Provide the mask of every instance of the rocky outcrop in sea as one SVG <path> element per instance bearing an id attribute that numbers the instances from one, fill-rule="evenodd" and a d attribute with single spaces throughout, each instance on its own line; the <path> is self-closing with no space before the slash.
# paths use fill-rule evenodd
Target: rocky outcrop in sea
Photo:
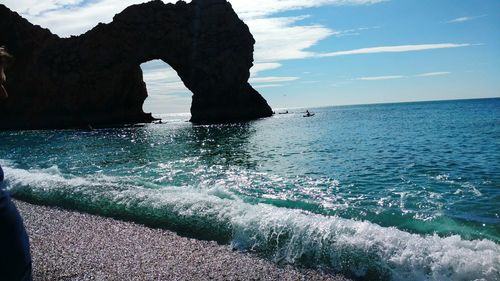
<path id="1" fill-rule="evenodd" d="M 103 126 L 145 122 L 151 122 L 154 118 L 142 110 L 143 101 L 148 97 L 140 64 L 155 59 L 161 59 L 173 68 L 193 95 L 191 110 L 191 121 L 197 123 L 219 123 L 249 120 L 272 115 L 272 111 L 264 98 L 248 84 L 249 70 L 253 64 L 253 46 L 255 42 L 247 26 L 238 17 L 228 2 L 224 0 L 194 0 L 189 3 L 180 1 L 175 4 L 165 4 L 161 1 L 154 1 L 129 7 L 114 17 L 111 23 L 98 25 L 84 34 L 62 39 L 48 30 L 32 24 L 0 3 L 0 45 L 5 45 L 11 54 L 15 57 L 15 61 L 7 71 L 8 80 L 5 86 L 9 94 L 9 100 L 0 103 L 0 129 L 68 128 L 72 127 Z"/>

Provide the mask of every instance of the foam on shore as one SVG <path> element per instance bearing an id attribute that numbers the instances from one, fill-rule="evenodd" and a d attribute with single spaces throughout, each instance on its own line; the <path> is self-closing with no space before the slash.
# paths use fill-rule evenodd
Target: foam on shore
<path id="1" fill-rule="evenodd" d="M 464 240 L 458 236 L 440 237 L 436 235 L 423 235 L 413 234 L 390 227 L 384 227 L 368 222 L 314 214 L 305 211 L 282 208 L 264 204 L 247 204 L 226 190 L 216 189 L 203 190 L 187 187 L 157 187 L 152 183 L 139 183 L 137 178 L 116 178 L 99 175 L 77 177 L 62 174 L 57 168 L 23 170 L 7 164 L 4 169 L 7 176 L 6 186 L 19 198 L 45 204 L 69 207 L 108 216 L 130 219 L 142 223 L 174 229 L 194 237 L 212 239 L 232 244 L 235 248 L 256 252 L 277 262 L 309 267 L 318 267 L 356 277 L 402 280 L 500 280 L 500 246 L 491 240 Z"/>
<path id="2" fill-rule="evenodd" d="M 254 256 L 233 251 L 227 246 L 208 241 L 203 241 L 181 237 L 170 231 L 150 228 L 140 225 L 92 215 L 35 205 L 15 201 L 24 219 L 30 238 L 33 263 L 33 276 L 35 280 L 240 280 L 290 280 L 347 281 L 343 276 L 327 274 L 312 270 L 299 271 L 290 266 L 279 267 L 269 261 Z"/>

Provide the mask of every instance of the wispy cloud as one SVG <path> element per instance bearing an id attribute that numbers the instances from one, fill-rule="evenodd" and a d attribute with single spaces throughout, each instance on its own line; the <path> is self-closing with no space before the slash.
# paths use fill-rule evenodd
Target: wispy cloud
<path id="1" fill-rule="evenodd" d="M 337 37 L 356 36 L 361 35 L 362 30 L 363 31 L 375 29 L 379 29 L 381 27 L 379 26 L 371 26 L 367 27 L 361 27 L 352 29 L 340 30 L 335 30 L 333 34 L 333 36 Z"/>
<path id="2" fill-rule="evenodd" d="M 144 102 L 143 109 L 145 112 L 151 112 L 154 114 L 166 113 L 164 112 L 167 107 L 169 112 L 185 112 L 189 111 L 190 106 L 192 98 L 188 95 L 184 96 L 166 95 L 149 95 L 148 99 Z"/>
<path id="3" fill-rule="evenodd" d="M 275 76 L 261 77 L 261 72 L 277 69 L 282 66 L 281 61 L 295 59 L 313 58 L 317 55 L 309 49 L 321 41 L 333 35 L 338 37 L 352 35 L 365 29 L 362 28 L 340 31 L 335 31 L 331 28 L 321 24 L 303 23 L 309 16 L 280 17 L 275 14 L 287 11 L 331 5 L 341 6 L 372 5 L 390 0 L 282 0 L 278 1 L 260 0 L 229 0 L 235 10 L 249 27 L 256 40 L 254 58 L 255 64 L 251 71 L 251 82 L 259 88 L 284 86 L 283 82 L 288 82 L 300 79 L 300 77 L 279 77 Z M 107 23 L 112 21 L 113 16 L 130 5 L 144 2 L 144 0 L 44 0 L 2 0 L 3 4 L 18 12 L 32 22 L 48 29 L 62 37 L 81 34 L 92 28 L 100 22 Z M 143 65 L 144 76 L 150 95 L 160 95 L 164 98 L 167 93 L 190 93 L 178 77 L 176 72 L 167 65 L 147 65 Z M 178 0 L 162 0 L 166 3 L 172 3 Z"/>
<path id="4" fill-rule="evenodd" d="M 428 77 L 439 76 L 443 76 L 451 74 L 451 72 L 443 71 L 439 71 L 441 72 L 430 72 L 412 75 L 392 75 L 376 76 L 372 76 L 360 77 L 352 79 L 352 80 L 359 81 L 377 81 L 390 80 L 406 78 L 419 77 Z"/>
<path id="5" fill-rule="evenodd" d="M 346 6 L 347 5 L 366 5 L 379 3 L 389 1 L 387 0 L 282 0 L 278 1 L 260 0 L 254 0 L 250 1 L 246 0 L 229 0 L 237 12 L 244 18 L 251 18 L 268 16 L 274 14 L 285 11 L 294 10 L 301 10 L 299 9 L 318 7 L 328 5 Z"/>
<path id="6" fill-rule="evenodd" d="M 32 0 L 25 1 L 13 0 L 4 0 L 6 6 L 18 12 L 32 22 L 41 26 L 49 29 L 56 34 L 62 37 L 68 37 L 71 35 L 79 35 L 92 28 L 100 22 L 106 23 L 111 22 L 114 15 L 120 12 L 127 7 L 134 4 L 142 3 L 144 1 L 138 0 L 104 0 L 96 1 L 74 0 L 46 0 L 42 1 Z"/>
<path id="7" fill-rule="evenodd" d="M 479 18 L 486 16 L 487 15 L 482 15 L 478 16 L 467 16 L 459 17 L 448 21 L 445 23 L 460 23 L 473 20 Z"/>
<path id="8" fill-rule="evenodd" d="M 417 77 L 423 77 L 438 76 L 449 75 L 450 73 L 451 72 L 446 72 L 442 71 L 444 72 L 431 72 L 414 75 Z"/>
<path id="9" fill-rule="evenodd" d="M 355 31 L 336 31 L 319 24 L 300 24 L 308 16 L 286 17 L 272 17 L 276 13 L 293 10 L 331 5 L 343 6 L 348 5 L 367 5 L 381 3 L 389 0 L 282 0 L 278 1 L 258 0 L 249 1 L 245 0 L 229 0 L 233 7 L 238 14 L 248 25 L 256 40 L 255 52 L 254 56 L 257 63 L 268 62 L 275 62 L 283 60 L 309 58 L 314 54 L 306 50 L 315 45 L 320 41 L 332 35 L 342 36 Z M 130 5 L 144 2 L 141 0 L 100 0 L 96 1 L 74 0 L 28 0 L 24 1 L 14 0 L 3 0 L 4 4 L 20 13 L 34 23 L 50 29 L 53 32 L 63 37 L 82 34 L 100 22 L 106 23 L 111 21 L 114 15 Z M 177 2 L 174 0 L 162 1 L 165 2 Z"/>
<path id="10" fill-rule="evenodd" d="M 145 80 L 149 82 L 165 81 L 169 81 L 176 80 L 178 77 L 176 71 L 171 68 L 167 66 L 163 67 L 165 68 L 149 69 L 148 68 L 148 72 L 143 75 L 144 79 Z"/>
<path id="11" fill-rule="evenodd" d="M 281 67 L 283 65 L 279 63 L 256 63 L 250 70 L 251 76 L 254 77 L 258 75 L 260 71 L 261 72 L 271 70 L 273 70 Z"/>
<path id="12" fill-rule="evenodd" d="M 272 62 L 293 59 L 299 59 L 311 57 L 312 53 L 306 50 L 322 40 L 335 33 L 331 30 L 321 25 L 298 25 L 299 22 L 307 17 L 301 16 L 299 17 L 289 17 L 263 18 L 251 19 L 246 21 L 255 38 L 256 42 L 254 57 L 257 62 Z"/>
<path id="13" fill-rule="evenodd" d="M 376 81 L 387 80 L 400 79 L 405 77 L 406 76 L 398 75 L 393 75 L 389 76 L 380 76 L 364 77 L 360 77 L 353 80 L 368 81 Z"/>
<path id="14" fill-rule="evenodd" d="M 166 64 L 160 61 L 156 60 L 141 65 L 144 72 L 143 78 L 146 83 L 147 88 L 150 95 L 166 95 L 187 94 L 191 94 L 190 90 L 186 88 L 184 84 L 180 79 L 176 71 Z"/>
<path id="15" fill-rule="evenodd" d="M 44 1 L 36 0 L 22 0 L 24 1 L 16 0 L 2 0 L 3 4 L 12 9 L 22 13 L 22 14 L 35 16 L 48 11 L 60 9 L 62 8 L 69 9 L 73 8 L 83 3 L 85 0 L 42 0 Z"/>
<path id="16" fill-rule="evenodd" d="M 278 77 L 271 76 L 267 77 L 258 77 L 250 78 L 249 81 L 251 83 L 268 83 L 281 82 L 285 82 L 294 81 L 299 79 L 299 77 Z"/>
<path id="17" fill-rule="evenodd" d="M 387 46 L 375 47 L 355 49 L 351 50 L 326 53 L 322 53 L 315 55 L 318 57 L 331 57 L 351 55 L 367 54 L 384 53 L 388 53 L 411 52 L 437 49 L 457 48 L 471 46 L 474 44 L 464 43 L 466 44 L 446 43 L 441 43 L 437 44 L 425 44 L 409 45 Z"/>
<path id="18" fill-rule="evenodd" d="M 264 88 L 268 88 L 281 87 L 285 85 L 281 84 L 261 84 L 259 85 L 255 85 L 254 88 L 259 89 Z"/>
<path id="19" fill-rule="evenodd" d="M 142 3 L 145 0 L 99 0 L 95 1 L 77 0 L 3 0 L 2 3 L 26 17 L 33 22 L 47 28 L 61 36 L 78 35 L 86 31 L 100 22 L 110 22 L 115 14 L 120 12 L 129 5 Z M 389 0 L 282 0 L 278 1 L 260 0 L 229 0 L 233 7 L 240 17 L 246 21 L 251 19 L 266 18 L 277 13 L 292 10 L 297 10 L 328 5 L 346 6 L 347 5 L 369 5 L 387 1 Z M 162 0 L 166 3 L 173 3 L 178 0 Z"/>
<path id="20" fill-rule="evenodd" d="M 163 113 L 167 107 L 169 112 L 186 112 L 189 108 L 191 101 L 191 92 L 187 89 L 174 70 L 164 63 L 157 61 L 153 61 L 142 65 L 144 73 L 144 79 L 148 92 L 148 97 L 143 106 L 144 112 Z"/>

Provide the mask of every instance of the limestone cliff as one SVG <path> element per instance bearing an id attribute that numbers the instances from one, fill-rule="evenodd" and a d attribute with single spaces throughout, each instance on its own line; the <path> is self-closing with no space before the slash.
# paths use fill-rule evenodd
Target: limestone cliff
<path id="1" fill-rule="evenodd" d="M 9 99 L 0 103 L 0 129 L 68 128 L 88 125 L 100 126 L 153 121 L 151 115 L 143 112 L 142 106 L 147 94 L 140 64 L 155 59 L 161 59 L 173 68 L 193 95 L 191 110 L 191 121 L 197 123 L 212 123 L 242 121 L 269 116 L 273 113 L 264 98 L 248 84 L 249 70 L 253 62 L 253 46 L 255 42 L 248 28 L 237 16 L 228 2 L 224 0 L 194 0 L 190 3 L 180 2 L 171 5 L 156 1 L 131 6 L 115 16 L 110 24 L 100 24 L 79 37 L 60 38 L 46 29 L 33 25 L 3 5 L 0 5 L 0 45 L 5 45 L 15 58 L 15 62 L 7 71 Z"/>

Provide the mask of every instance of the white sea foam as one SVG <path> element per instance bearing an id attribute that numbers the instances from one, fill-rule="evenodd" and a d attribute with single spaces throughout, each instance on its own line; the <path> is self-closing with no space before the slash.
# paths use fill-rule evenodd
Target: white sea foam
<path id="1" fill-rule="evenodd" d="M 42 201 L 49 200 L 53 195 L 62 193 L 75 200 L 84 196 L 94 196 L 96 200 L 104 200 L 109 204 L 116 206 L 139 220 L 138 210 L 151 216 L 187 224 L 195 228 L 225 228 L 229 234 L 232 246 L 247 250 L 253 250 L 268 256 L 276 261 L 297 264 L 315 265 L 358 276 L 386 274 L 393 280 L 500 280 L 500 245 L 488 240 L 463 240 L 459 236 L 441 237 L 434 235 L 426 236 L 408 233 L 391 227 L 384 227 L 365 221 L 358 221 L 329 216 L 318 215 L 299 210 L 294 210 L 263 204 L 254 205 L 243 202 L 219 187 L 208 190 L 173 187 L 150 189 L 134 187 L 130 179 L 97 175 L 82 177 L 63 175 L 56 166 L 47 169 L 27 170 L 17 168 L 3 161 L 8 188 L 14 192 L 21 192 Z"/>
<path id="2" fill-rule="evenodd" d="M 56 165 L 43 169 L 34 169 L 28 170 L 13 168 L 8 166 L 4 166 L 5 180 L 8 189 L 19 187 L 27 188 L 31 188 L 36 191 L 40 189 L 44 191 L 55 190 L 61 189 L 62 190 L 68 190 L 69 187 L 84 187 L 93 188 L 104 187 L 112 183 L 117 183 L 118 178 L 110 177 L 99 174 L 92 177 L 88 177 L 64 176 Z"/>
<path id="3" fill-rule="evenodd" d="M 474 195 L 478 197 L 482 196 L 482 194 L 476 187 L 476 186 L 469 182 L 464 182 L 466 183 L 459 184 L 464 188 L 470 190 Z"/>
<path id="4" fill-rule="evenodd" d="M 434 177 L 430 177 L 440 182 L 449 183 L 447 184 L 457 185 L 463 188 L 461 189 L 457 189 L 454 194 L 459 194 L 463 192 L 465 190 L 470 190 L 468 191 L 478 197 L 482 196 L 482 194 L 475 185 L 470 182 L 466 181 L 465 182 L 461 181 L 461 177 L 459 177 L 455 180 L 451 179 L 449 175 L 447 174 L 441 174 Z"/>
<path id="5" fill-rule="evenodd" d="M 447 174 L 440 174 L 435 177 L 432 177 L 435 179 L 439 181 L 448 181 L 449 177 L 449 175 Z"/>

